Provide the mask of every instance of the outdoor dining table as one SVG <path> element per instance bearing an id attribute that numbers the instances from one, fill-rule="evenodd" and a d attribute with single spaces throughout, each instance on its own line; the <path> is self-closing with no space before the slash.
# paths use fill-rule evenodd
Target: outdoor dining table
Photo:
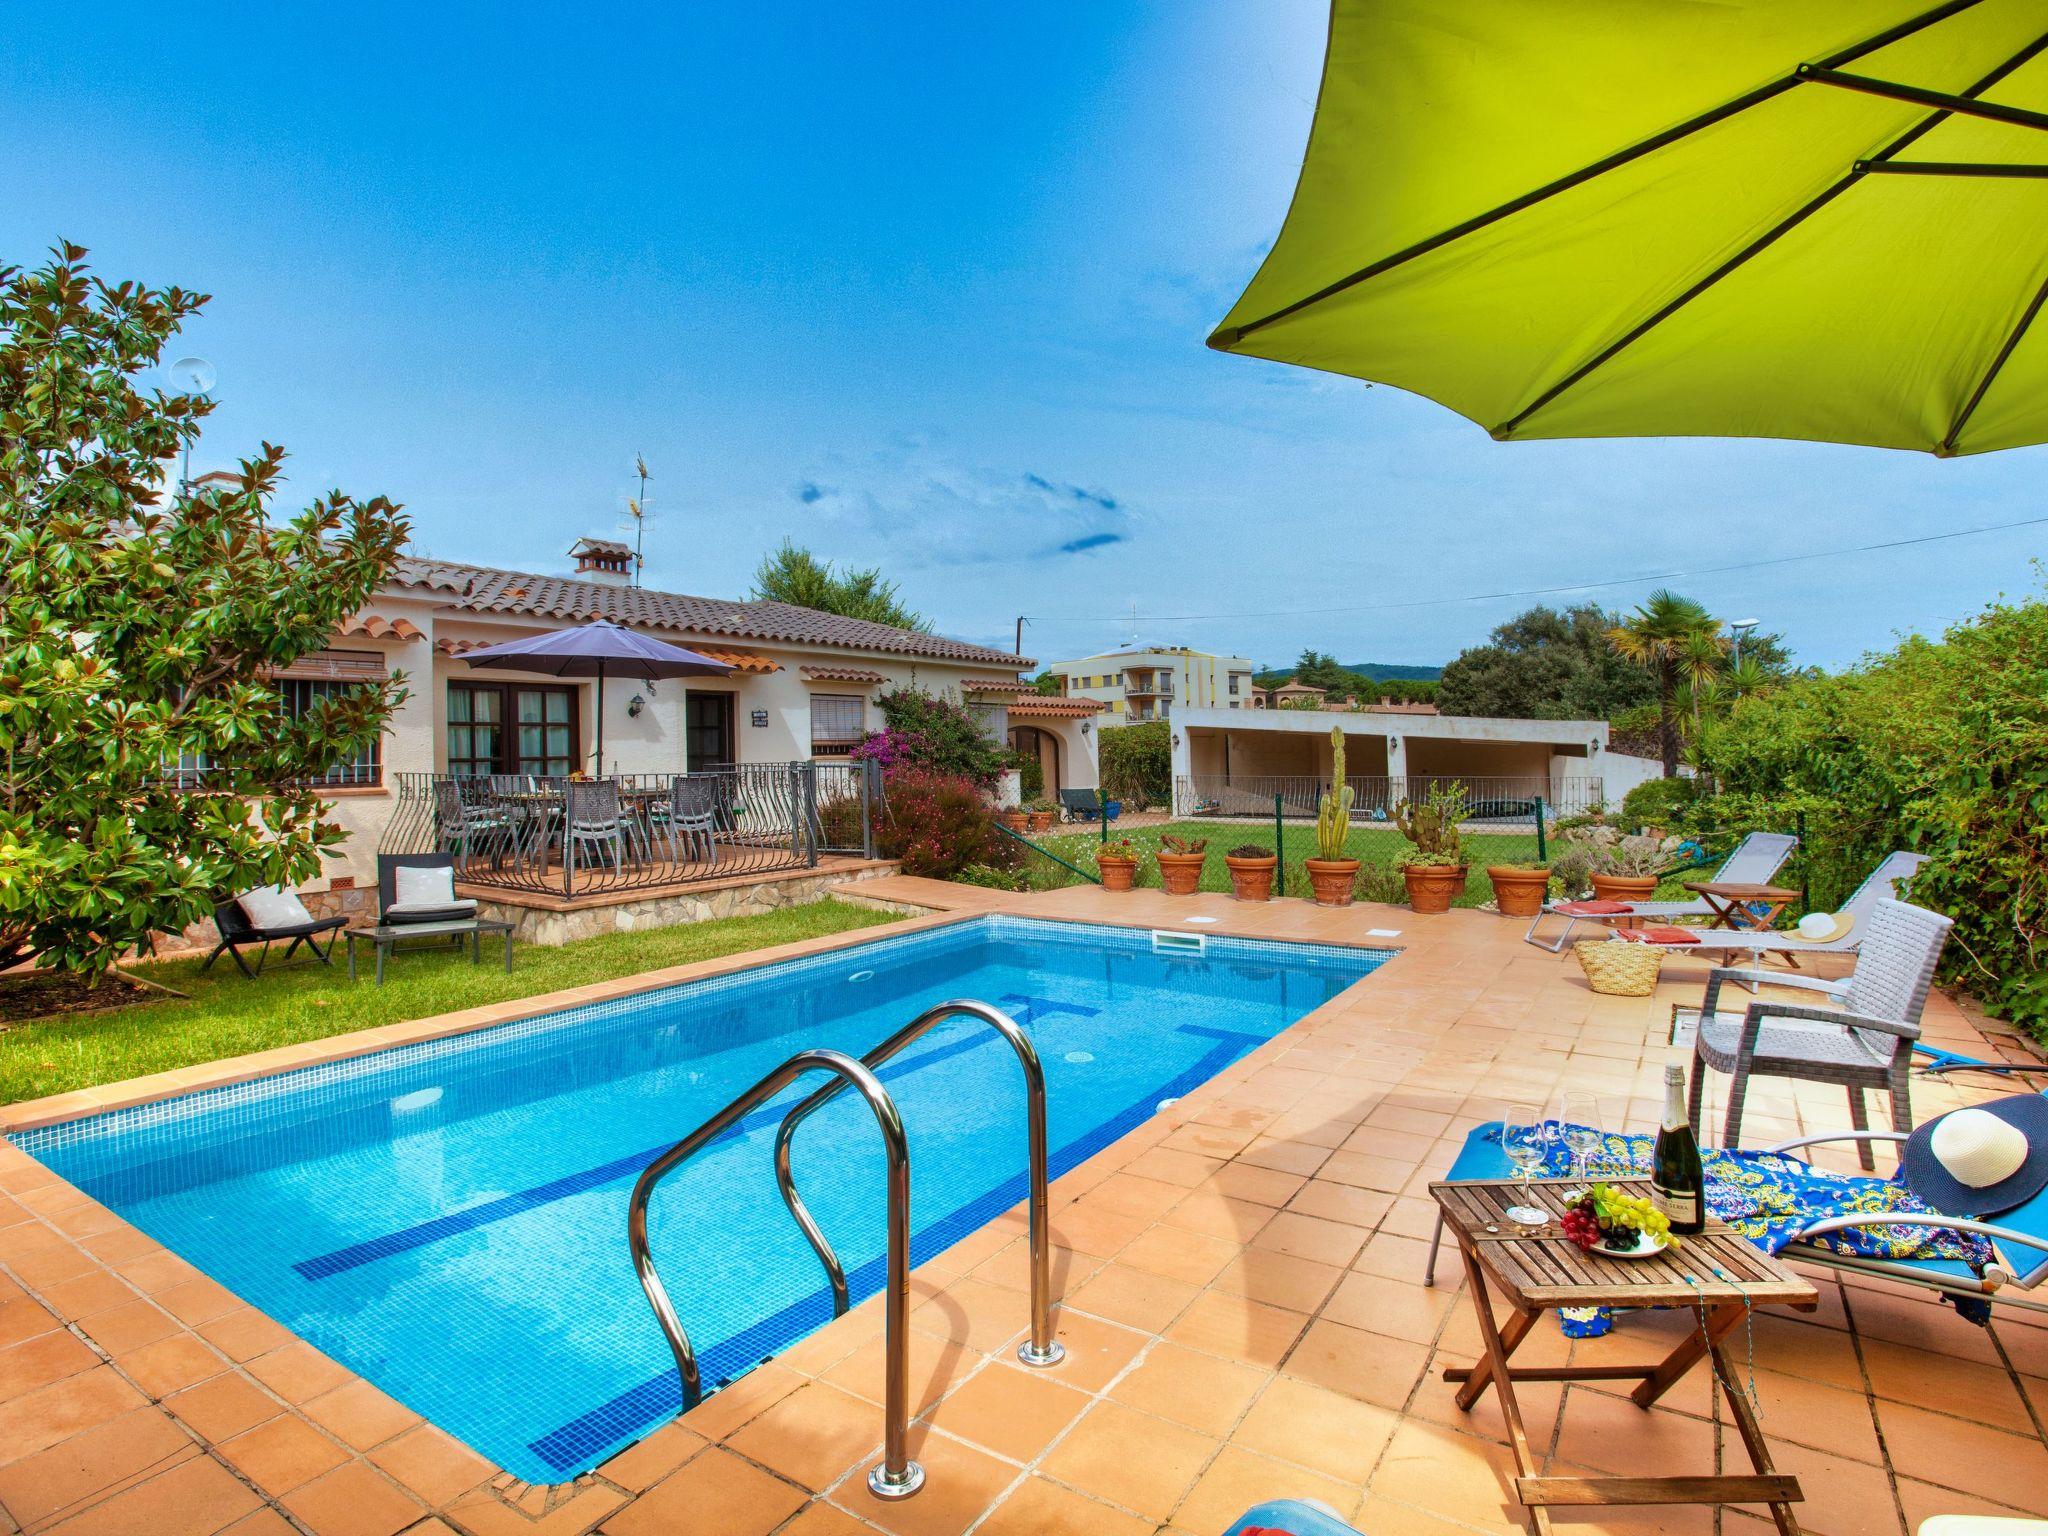
<path id="1" fill-rule="evenodd" d="M 1565 1237 L 1559 1224 L 1567 1195 L 1583 1187 L 1583 1180 L 1552 1179 L 1532 1181 L 1439 1181 L 1429 1187 L 1461 1252 L 1485 1354 L 1475 1366 L 1445 1369 L 1444 1379 L 1458 1384 L 1455 1403 L 1468 1412 L 1490 1385 L 1497 1393 L 1519 1475 L 1512 1485 L 1538 1536 L 1550 1531 L 1549 1507 L 1737 1503 L 1767 1505 L 1782 1536 L 1796 1536 L 1800 1528 L 1790 1506 L 1805 1497 L 1795 1476 L 1779 1473 L 1723 1341 L 1761 1304 L 1811 1311 L 1819 1305 L 1816 1288 L 1723 1223 L 1710 1220 L 1704 1232 L 1650 1258 L 1622 1259 L 1587 1253 Z M 1514 1395 L 1518 1381 L 1637 1380 L 1630 1400 L 1646 1410 L 1703 1360 L 1708 1361 L 1754 1469 L 1753 1475 L 1542 1476 Z M 1653 1363 L 1512 1367 L 1509 1360 L 1546 1309 L 1668 1306 L 1698 1311 L 1699 1325 L 1661 1360 Z M 1518 1227 L 1505 1213 L 1509 1205 L 1534 1204 L 1553 1217 L 1543 1228 Z M 1511 1310 L 1504 1325 L 1496 1325 L 1491 1296 L 1496 1287 Z M 1608 1179 L 1617 1188 L 1647 1195 L 1647 1179 Z"/>
<path id="2" fill-rule="evenodd" d="M 1800 891 L 1756 883 L 1701 881 L 1685 883 L 1684 889 L 1702 898 L 1721 924 L 1731 928 L 1768 930 L 1774 928 L 1779 917 L 1788 905 L 1799 898 Z"/>
<path id="3" fill-rule="evenodd" d="M 565 813 L 567 797 L 564 789 L 535 789 L 492 791 L 492 799 L 520 811 L 530 817 Z M 670 790 L 664 786 L 633 786 L 620 783 L 616 785 L 623 813 L 632 817 L 651 835 L 651 810 L 669 798 Z M 542 877 L 549 872 L 552 829 L 543 822 L 543 835 L 534 839 L 531 853 Z M 528 850 L 515 845 L 515 864 L 523 865 L 527 862 Z"/>

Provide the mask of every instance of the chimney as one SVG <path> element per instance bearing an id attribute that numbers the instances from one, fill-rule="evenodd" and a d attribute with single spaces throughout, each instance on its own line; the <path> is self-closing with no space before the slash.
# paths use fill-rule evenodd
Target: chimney
<path id="1" fill-rule="evenodd" d="M 634 557 L 632 549 L 623 542 L 590 538 L 582 538 L 574 545 L 569 553 L 576 562 L 575 573 L 581 579 L 600 584 L 624 587 L 634 585 Z"/>

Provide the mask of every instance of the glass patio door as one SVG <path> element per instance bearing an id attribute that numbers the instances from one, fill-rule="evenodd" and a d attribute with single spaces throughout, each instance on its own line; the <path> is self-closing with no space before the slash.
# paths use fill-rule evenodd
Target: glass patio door
<path id="1" fill-rule="evenodd" d="M 504 773 L 565 776 L 579 767 L 573 686 L 451 682 L 447 690 L 448 772 L 457 775 Z"/>

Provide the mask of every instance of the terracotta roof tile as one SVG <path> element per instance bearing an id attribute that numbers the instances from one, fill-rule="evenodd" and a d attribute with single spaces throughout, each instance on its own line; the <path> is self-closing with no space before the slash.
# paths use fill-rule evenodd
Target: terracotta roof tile
<path id="1" fill-rule="evenodd" d="M 1035 684 L 1012 678 L 992 678 L 971 676 L 961 679 L 961 687 L 969 692 L 1008 693 L 1026 693 L 1035 692 Z"/>
<path id="2" fill-rule="evenodd" d="M 1034 695 L 1015 699 L 1006 708 L 1010 719 L 1083 717 L 1100 712 L 1107 706 L 1101 701 L 1082 698 Z"/>
<path id="3" fill-rule="evenodd" d="M 808 680 L 872 684 L 879 684 L 885 681 L 884 674 L 870 669 L 852 666 L 826 665 L 803 665 L 798 668 L 801 675 Z"/>
<path id="4" fill-rule="evenodd" d="M 630 626 L 752 640 L 822 646 L 953 661 L 1015 671 L 1033 664 L 1029 659 L 962 641 L 778 603 L 723 600 L 407 556 L 400 559 L 392 578 L 397 584 L 448 594 L 454 611 L 482 614 L 520 614 L 567 620 L 607 619 Z"/>

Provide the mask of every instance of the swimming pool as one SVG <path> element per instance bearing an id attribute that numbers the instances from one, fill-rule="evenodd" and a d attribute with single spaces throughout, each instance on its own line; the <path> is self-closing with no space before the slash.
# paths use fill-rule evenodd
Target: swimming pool
<path id="1" fill-rule="evenodd" d="M 524 1480 L 556 1482 L 595 1465 L 679 1409 L 675 1366 L 633 1273 L 624 1236 L 627 1193 L 644 1165 L 800 1048 L 825 1046 L 860 1055 L 936 1002 L 965 995 L 1004 1007 L 1030 1034 L 1044 1062 L 1055 1178 L 1385 962 L 1384 950 L 1205 938 L 1205 953 L 1157 953 L 1147 931 L 987 917 L 15 1134 L 15 1144 L 322 1350 Z M 783 1109 L 826 1079 L 807 1077 L 664 1183 L 651 1208 L 652 1251 L 698 1352 L 708 1392 L 804 1336 L 832 1315 L 824 1273 L 777 1197 L 770 1152 Z M 961 1020 L 935 1029 L 881 1071 L 906 1123 L 912 1155 L 912 1261 L 936 1254 L 1021 1200 L 1025 1185 L 1024 1092 L 1014 1055 L 986 1025 Z M 883 1156 L 872 1118 L 854 1094 L 843 1094 L 807 1124 L 794 1149 L 795 1180 L 844 1263 L 855 1302 L 879 1289 L 883 1266 Z"/>

